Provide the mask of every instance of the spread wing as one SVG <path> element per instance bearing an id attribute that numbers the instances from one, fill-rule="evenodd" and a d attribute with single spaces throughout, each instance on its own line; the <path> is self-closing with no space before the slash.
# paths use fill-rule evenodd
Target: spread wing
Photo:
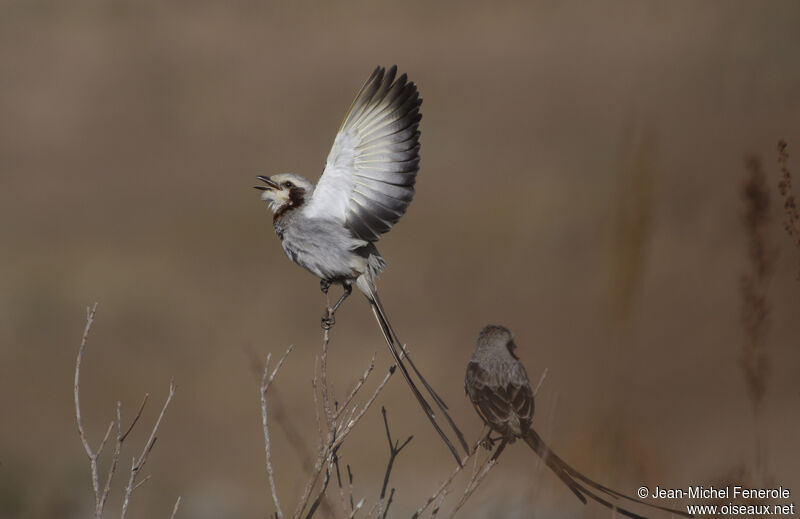
<path id="1" fill-rule="evenodd" d="M 421 99 L 413 82 L 408 82 L 405 74 L 396 79 L 396 65 L 387 72 L 381 67 L 376 68 L 356 97 L 342 124 L 329 153 L 324 171 L 303 212 L 309 217 L 332 219 L 342 222 L 358 237 L 367 241 L 376 241 L 396 223 L 405 212 L 414 194 L 414 185 L 419 163 L 419 129 Z"/>
<path id="2" fill-rule="evenodd" d="M 507 373 L 499 369 L 487 370 L 481 367 L 478 362 L 471 361 L 468 365 L 466 374 L 465 385 L 468 394 L 477 412 L 490 427 L 505 437 L 514 436 L 519 434 L 513 425 L 517 423 L 522 432 L 529 428 L 534 412 L 534 394 L 525 374 L 523 379 L 519 373 L 513 372 Z"/>

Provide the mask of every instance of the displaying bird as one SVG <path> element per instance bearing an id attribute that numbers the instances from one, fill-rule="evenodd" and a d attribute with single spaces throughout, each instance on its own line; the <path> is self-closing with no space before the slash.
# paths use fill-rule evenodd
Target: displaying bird
<path id="1" fill-rule="evenodd" d="M 499 434 L 501 443 L 492 458 L 497 459 L 507 444 L 513 443 L 517 439 L 522 439 L 529 446 L 585 505 L 587 496 L 607 507 L 636 519 L 645 517 L 620 507 L 585 487 L 588 486 L 614 500 L 621 498 L 653 508 L 688 517 L 694 517 L 688 513 L 651 504 L 625 495 L 593 481 L 570 466 L 552 451 L 532 427 L 534 411 L 534 394 L 526 370 L 515 353 L 516 345 L 512 334 L 506 327 L 489 325 L 480 332 L 473 355 L 467 366 L 465 381 L 465 390 L 476 411 L 491 430 Z M 490 445 L 494 441 L 487 436 L 486 443 Z"/>
<path id="2" fill-rule="evenodd" d="M 340 284 L 344 291 L 339 300 L 322 318 L 322 327 L 328 329 L 335 323 L 334 314 L 356 285 L 366 297 L 397 366 L 434 427 L 460 465 L 460 455 L 439 424 L 435 412 L 419 390 L 405 364 L 404 359 L 427 390 L 455 433 L 464 450 L 469 451 L 466 442 L 447 411 L 447 406 L 426 381 L 412 361 L 391 325 L 378 296 L 376 278 L 387 266 L 374 244 L 404 215 L 414 195 L 414 186 L 419 164 L 421 102 L 416 86 L 403 75 L 396 77 L 397 67 L 387 70 L 377 67 L 356 96 L 336 136 L 321 177 L 316 185 L 304 177 L 290 173 L 256 177 L 266 185 L 255 186 L 274 214 L 273 225 L 287 257 L 319 278 L 322 291 L 326 293 L 332 284 Z"/>

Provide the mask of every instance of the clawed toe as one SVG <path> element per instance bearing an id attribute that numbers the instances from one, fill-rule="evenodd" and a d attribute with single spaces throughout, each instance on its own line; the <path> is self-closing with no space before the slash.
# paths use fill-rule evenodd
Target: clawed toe
<path id="1" fill-rule="evenodd" d="M 331 282 L 323 279 L 324 280 L 320 280 L 320 287 L 321 291 L 325 294 L 327 294 L 331 285 Z"/>
<path id="2" fill-rule="evenodd" d="M 322 329 L 326 330 L 330 330 L 333 326 L 335 323 L 335 318 L 332 316 L 323 316 L 321 319 L 321 325 Z"/>
<path id="3" fill-rule="evenodd" d="M 480 439 L 479 445 L 485 449 L 488 450 L 492 450 L 494 446 L 494 445 L 497 440 L 492 438 L 488 435 L 486 437 L 481 440 Z"/>

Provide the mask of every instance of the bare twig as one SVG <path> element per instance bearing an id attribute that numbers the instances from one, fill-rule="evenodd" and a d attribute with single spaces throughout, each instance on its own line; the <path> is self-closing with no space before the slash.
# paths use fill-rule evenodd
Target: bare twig
<path id="1" fill-rule="evenodd" d="M 310 507 L 305 519 L 310 519 L 314 514 L 324 498 L 328 485 L 330 481 L 331 467 L 330 462 L 327 466 L 324 479 L 321 487 Z"/>
<path id="2" fill-rule="evenodd" d="M 392 501 L 395 490 L 394 488 L 391 489 L 390 494 L 385 506 L 383 508 L 383 502 L 385 498 L 389 480 L 395 459 L 404 447 L 412 440 L 413 436 L 409 436 L 401 445 L 398 441 L 392 441 L 385 407 L 381 406 L 381 410 L 390 451 L 390 456 L 387 465 L 379 498 L 379 512 L 382 511 L 379 515 L 383 518 L 385 518 Z"/>
<path id="3" fill-rule="evenodd" d="M 393 364 L 368 401 L 363 406 L 353 418 L 349 419 L 346 423 L 342 424 L 342 430 L 336 443 L 341 444 L 377 398 L 377 397 L 383 389 L 391 376 L 395 370 L 395 365 Z"/>
<path id="4" fill-rule="evenodd" d="M 333 462 L 335 469 L 339 494 L 342 510 L 346 514 L 348 513 L 348 509 L 347 502 L 344 491 L 344 486 L 342 482 L 341 472 L 340 467 L 339 460 L 338 451 L 334 451 Z M 352 511 L 352 501 L 351 499 L 350 508 L 351 513 Z"/>
<path id="5" fill-rule="evenodd" d="M 481 440 L 477 441 L 466 457 L 462 461 L 462 465 L 455 468 L 450 475 L 430 497 L 417 510 L 412 516 L 412 519 L 416 519 L 435 501 L 446 494 L 449 488 L 452 484 L 456 476 L 462 472 L 467 465 L 468 461 L 475 456 L 482 442 L 483 435 L 482 433 Z"/>
<path id="6" fill-rule="evenodd" d="M 335 400 L 333 389 L 327 380 L 327 358 L 330 334 L 326 329 L 323 333 L 322 354 L 316 359 L 312 384 L 320 444 L 315 462 L 297 505 L 293 515 L 295 519 L 305 516 L 310 517 L 320 504 L 325 505 L 324 496 L 332 472 L 338 462 L 338 450 L 361 419 L 373 404 L 395 370 L 393 365 L 364 404 L 356 403 L 356 397 L 363 389 L 368 378 L 374 370 L 375 354 L 371 359 L 369 364 L 361 376 L 356 382 L 341 405 Z M 352 491 L 352 477 L 350 477 L 350 516 L 363 506 L 363 499 L 357 504 L 353 504 Z M 344 499 L 341 485 L 339 498 Z M 319 480 L 324 470 L 324 477 L 321 485 Z"/>
<path id="7" fill-rule="evenodd" d="M 366 370 L 358 380 L 342 405 L 335 414 L 335 418 L 338 419 L 342 413 L 352 402 L 355 396 L 361 388 L 371 373 L 374 368 L 376 356 L 375 351 Z"/>
<path id="8" fill-rule="evenodd" d="M 395 488 L 392 488 L 385 508 L 384 507 L 383 513 L 381 517 L 381 519 L 386 519 L 387 514 L 395 493 Z"/>
<path id="9" fill-rule="evenodd" d="M 169 392 L 161 411 L 151 431 L 150 436 L 138 458 L 133 459 L 130 473 L 127 485 L 124 492 L 122 510 L 120 515 L 121 519 L 125 518 L 131 494 L 137 488 L 136 479 L 140 470 L 143 468 L 148 459 L 149 455 L 153 448 L 157 437 L 157 433 L 167 409 L 174 395 L 176 388 L 174 381 L 170 381 Z"/>
<path id="10" fill-rule="evenodd" d="M 327 377 L 327 357 L 329 342 L 329 329 L 323 329 L 323 336 L 322 353 L 320 359 L 321 394 L 326 425 L 331 435 L 330 430 L 334 421 L 334 414 L 331 408 L 331 402 Z"/>
<path id="11" fill-rule="evenodd" d="M 383 418 L 390 451 L 390 457 L 388 462 L 380 495 L 380 499 L 384 498 L 395 459 L 402 449 L 413 439 L 413 435 L 411 435 L 401 444 L 397 441 L 393 442 L 391 436 L 385 407 L 381 406 L 381 411 Z"/>
<path id="12" fill-rule="evenodd" d="M 538 393 L 545 380 L 548 373 L 548 368 L 545 368 L 542 373 L 536 386 L 535 387 L 533 393 L 535 397 Z"/>
<path id="13" fill-rule="evenodd" d="M 317 371 L 319 357 L 315 357 L 314 364 L 314 368 L 312 380 L 312 390 L 318 435 L 321 442 L 317 451 L 321 451 L 323 447 L 322 443 L 324 436 L 322 425 L 318 395 L 318 378 Z"/>
<path id="14" fill-rule="evenodd" d="M 349 500 L 351 511 L 351 518 L 355 514 L 356 508 L 354 504 L 353 493 L 353 474 L 350 466 L 348 463 L 347 467 L 348 481 L 349 496 Z"/>
<path id="15" fill-rule="evenodd" d="M 271 493 L 276 509 L 276 515 L 278 519 L 283 519 L 283 513 L 280 504 L 276 487 L 273 468 L 271 460 L 271 454 L 270 439 L 268 423 L 267 402 L 266 395 L 278 372 L 288 355 L 293 350 L 293 345 L 290 345 L 277 364 L 271 375 L 269 375 L 269 369 L 271 353 L 267 355 L 260 388 L 261 400 L 262 422 L 265 445 L 265 457 L 267 470 Z"/>
<path id="16" fill-rule="evenodd" d="M 181 496 L 179 496 L 176 501 L 169 519 L 173 519 L 176 517 L 181 501 Z"/>
<path id="17" fill-rule="evenodd" d="M 505 446 L 505 442 L 501 442 L 496 451 L 493 455 L 488 457 L 480 466 L 480 468 L 470 479 L 461 497 L 456 505 L 446 517 L 451 518 L 456 514 L 478 487 L 489 472 L 496 464 L 499 455 Z"/>
<path id="18" fill-rule="evenodd" d="M 151 476 L 149 475 L 148 474 L 145 478 L 137 483 L 136 484 L 133 488 L 134 491 L 145 484 L 146 483 L 151 479 Z"/>
<path id="19" fill-rule="evenodd" d="M 130 433 L 140 418 L 147 402 L 149 398 L 150 394 L 146 393 L 130 425 L 127 429 L 119 438 L 120 442 L 124 441 Z M 122 403 L 118 402 L 118 422 L 121 422 L 120 414 L 121 408 L 121 404 Z"/>
<path id="20" fill-rule="evenodd" d="M 294 410 L 290 413 L 287 409 L 287 405 L 279 387 L 273 385 L 270 389 L 270 406 L 271 422 L 279 427 L 300 461 L 301 468 L 305 472 L 309 472 L 313 465 L 310 449 L 303 441 L 303 434 L 297 427 L 293 420 Z M 254 379 L 260 385 L 264 369 L 263 359 L 257 351 L 248 345 L 244 345 L 241 350 L 248 357 Z"/>
<path id="21" fill-rule="evenodd" d="M 95 497 L 95 518 L 101 519 L 106 496 L 100 493 L 97 460 L 108 437 L 113 426 L 113 421 L 110 425 L 99 447 L 97 453 L 93 451 L 86 436 L 82 420 L 80 402 L 79 392 L 80 370 L 84 353 L 86 348 L 89 333 L 93 324 L 98 304 L 94 303 L 92 307 L 87 309 L 87 314 L 86 323 L 76 361 L 73 391 L 77 426 L 79 435 L 85 451 L 90 461 L 90 466 L 92 485 Z"/>
<path id="22" fill-rule="evenodd" d="M 95 519 L 101 519 L 107 499 L 110 493 L 112 481 L 117 469 L 121 453 L 122 445 L 140 418 L 149 395 L 145 395 L 129 427 L 123 433 L 122 424 L 122 403 L 118 401 L 116 407 L 116 419 L 110 423 L 103 438 L 98 447 L 97 451 L 93 451 L 86 436 L 82 420 L 80 401 L 80 371 L 89 333 L 95 317 L 98 304 L 96 302 L 91 308 L 87 308 L 87 320 L 76 361 L 73 392 L 74 396 L 76 420 L 79 435 L 87 455 L 89 457 L 93 490 L 95 495 Z M 134 458 L 128 485 L 125 490 L 121 518 L 125 517 L 130 496 L 134 490 L 149 480 L 150 475 L 136 484 L 136 474 L 143 466 L 155 443 L 157 430 L 175 391 L 175 385 L 171 382 L 169 395 L 153 429 L 151 435 L 138 460 Z M 98 459 L 110 437 L 116 424 L 115 446 L 102 490 L 100 489 L 99 480 Z M 179 498 L 173 511 L 172 518 L 177 512 Z"/>
<path id="23" fill-rule="evenodd" d="M 331 462 L 335 430 L 335 421 L 330 406 L 330 399 L 327 381 L 327 355 L 329 340 L 329 331 L 324 328 L 323 333 L 322 353 L 319 359 L 320 370 L 316 371 L 317 362 L 315 358 L 314 376 L 312 380 L 312 386 L 314 390 L 315 410 L 317 416 L 318 430 L 320 437 L 320 446 L 311 476 L 307 482 L 297 506 L 293 517 L 297 519 L 302 515 L 309 502 L 313 490 L 324 467 Z M 325 481 L 316 497 L 312 502 L 312 507 L 316 510 L 316 505 L 327 487 L 327 480 Z M 322 427 L 320 415 L 320 407 L 324 413 L 325 421 L 325 428 Z M 320 406 L 317 397 L 317 387 L 321 393 L 322 405 Z M 326 472 L 326 480 L 328 476 L 329 468 Z"/>

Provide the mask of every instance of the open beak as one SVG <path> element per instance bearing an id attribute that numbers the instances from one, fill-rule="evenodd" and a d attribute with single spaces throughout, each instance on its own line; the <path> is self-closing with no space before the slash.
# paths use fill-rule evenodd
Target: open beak
<path id="1" fill-rule="evenodd" d="M 278 189 L 280 188 L 279 184 L 274 181 L 270 178 L 266 176 L 257 176 L 256 178 L 267 184 L 266 186 L 252 186 L 258 190 L 265 191 L 271 189 Z"/>

